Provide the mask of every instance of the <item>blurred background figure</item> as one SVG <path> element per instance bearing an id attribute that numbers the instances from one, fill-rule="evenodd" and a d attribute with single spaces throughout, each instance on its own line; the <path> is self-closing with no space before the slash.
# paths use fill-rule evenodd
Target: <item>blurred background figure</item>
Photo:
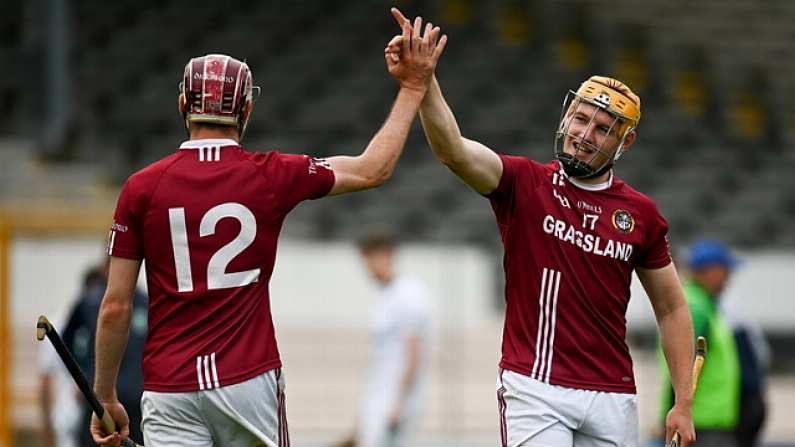
<path id="1" fill-rule="evenodd" d="M 67 322 L 61 333 L 65 344 L 72 353 L 77 363 L 86 375 L 89 383 L 93 383 L 94 377 L 95 340 L 97 319 L 101 302 L 107 283 L 108 265 L 106 260 L 102 265 L 89 269 L 84 276 L 83 287 L 79 297 L 68 317 Z M 119 374 L 117 393 L 120 401 L 127 409 L 130 420 L 130 434 L 133 439 L 142 439 L 140 402 L 143 389 L 142 358 L 147 331 L 148 296 L 140 290 L 136 288 L 133 305 L 133 315 L 130 327 L 130 336 Z M 95 447 L 89 431 L 92 410 L 81 394 L 79 398 L 80 407 L 77 412 L 79 418 L 76 431 L 78 447 Z"/>
<path id="2" fill-rule="evenodd" d="M 412 445 L 410 439 L 412 431 L 416 430 L 428 385 L 428 368 L 431 328 L 431 313 L 425 285 L 417 279 L 398 273 L 396 266 L 397 241 L 392 233 L 384 230 L 369 233 L 360 239 L 358 245 L 367 270 L 380 289 L 379 298 L 370 311 L 371 343 L 371 364 L 368 370 L 355 439 L 357 447 L 400 447 Z"/>
<path id="3" fill-rule="evenodd" d="M 733 331 L 741 371 L 740 392 L 740 406 L 736 434 L 738 447 L 753 447 L 759 445 L 768 412 L 767 392 L 768 378 L 771 362 L 771 347 L 759 323 L 748 316 L 732 302 L 724 301 L 721 304 L 721 311 Z M 756 297 L 744 297 L 751 300 Z"/>
<path id="4" fill-rule="evenodd" d="M 706 337 L 707 343 L 707 357 L 693 402 L 693 414 L 697 435 L 697 445 L 702 446 L 731 447 L 737 444 L 735 431 L 738 427 L 740 403 L 741 364 L 733 332 L 720 310 L 720 297 L 729 280 L 731 272 L 737 266 L 737 260 L 720 242 L 712 240 L 696 241 L 690 248 L 687 260 L 689 275 L 684 288 L 693 321 L 694 335 Z M 663 418 L 673 401 L 670 380 L 664 362 L 660 366 L 665 370 L 661 409 Z"/>

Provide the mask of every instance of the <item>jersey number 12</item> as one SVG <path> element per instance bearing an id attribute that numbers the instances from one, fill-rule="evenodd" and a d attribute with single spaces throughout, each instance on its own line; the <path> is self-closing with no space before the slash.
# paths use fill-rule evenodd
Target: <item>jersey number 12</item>
<path id="1" fill-rule="evenodd" d="M 244 286 L 257 281 L 260 273 L 260 268 L 237 272 L 226 273 L 227 265 L 253 242 L 256 236 L 256 219 L 253 213 L 244 205 L 237 203 L 225 203 L 213 207 L 202 217 L 199 228 L 199 237 L 213 235 L 217 224 L 222 218 L 232 217 L 240 222 L 240 232 L 234 239 L 214 253 L 210 258 L 207 269 L 207 289 L 212 290 Z M 169 208 L 169 220 L 176 271 L 178 292 L 193 292 L 193 283 L 184 208 Z"/>

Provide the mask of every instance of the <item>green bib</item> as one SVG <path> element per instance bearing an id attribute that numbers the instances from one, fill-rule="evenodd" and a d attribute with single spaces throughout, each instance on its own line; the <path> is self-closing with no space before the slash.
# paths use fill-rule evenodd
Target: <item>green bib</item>
<path id="1" fill-rule="evenodd" d="M 713 300 L 705 290 L 693 282 L 685 284 L 684 290 L 693 321 L 696 336 L 704 335 L 707 342 L 707 353 L 692 408 L 695 427 L 700 428 L 723 430 L 735 429 L 738 420 L 741 372 L 733 332 L 719 313 Z M 673 403 L 673 396 L 668 369 L 661 348 L 658 344 L 658 358 L 660 359 L 663 382 L 661 405 L 661 413 L 663 422 Z"/>

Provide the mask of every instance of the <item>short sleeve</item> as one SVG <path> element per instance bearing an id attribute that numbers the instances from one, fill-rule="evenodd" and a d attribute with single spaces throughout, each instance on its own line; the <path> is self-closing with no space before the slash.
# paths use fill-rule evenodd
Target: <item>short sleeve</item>
<path id="1" fill-rule="evenodd" d="M 514 209 L 516 190 L 519 178 L 528 182 L 529 188 L 535 188 L 539 182 L 539 178 L 542 176 L 543 166 L 528 159 L 523 157 L 498 154 L 503 164 L 503 171 L 497 188 L 486 196 L 490 201 L 496 216 L 499 223 L 507 223 Z"/>
<path id="2" fill-rule="evenodd" d="M 647 269 L 656 269 L 664 267 L 671 263 L 672 261 L 669 245 L 668 233 L 669 227 L 667 222 L 655 207 L 653 212 L 649 213 L 649 221 L 646 240 L 648 242 L 644 248 L 641 259 L 639 259 L 638 266 Z"/>
<path id="3" fill-rule="evenodd" d="M 142 227 L 143 203 L 142 192 L 135 187 L 135 183 L 132 178 L 125 183 L 120 194 L 110 231 L 108 242 L 108 255 L 137 260 L 143 259 Z"/>
<path id="4" fill-rule="evenodd" d="M 524 160 L 520 157 L 498 154 L 498 155 L 502 162 L 503 168 L 502 174 L 498 185 L 496 189 L 487 195 L 487 196 L 492 202 L 499 201 L 512 194 L 514 187 L 514 181 L 516 176 L 517 166 Z"/>
<path id="5" fill-rule="evenodd" d="M 271 162 L 266 164 L 266 177 L 273 180 L 273 187 L 286 210 L 290 210 L 303 200 L 320 198 L 328 195 L 334 183 L 334 174 L 328 161 L 300 154 L 287 154 L 275 153 L 274 157 Z"/>

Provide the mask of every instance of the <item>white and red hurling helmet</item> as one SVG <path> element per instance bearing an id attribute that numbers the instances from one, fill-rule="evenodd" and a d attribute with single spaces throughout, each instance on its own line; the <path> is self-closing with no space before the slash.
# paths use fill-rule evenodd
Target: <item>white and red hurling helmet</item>
<path id="1" fill-rule="evenodd" d="M 180 86 L 180 91 L 185 97 L 184 119 L 189 132 L 191 123 L 207 123 L 236 126 L 242 138 L 248 121 L 248 114 L 244 117 L 244 104 L 254 102 L 254 90 L 259 91 L 259 87 L 254 87 L 251 71 L 246 63 L 226 55 L 211 54 L 191 59 L 185 66 L 183 80 Z"/>

